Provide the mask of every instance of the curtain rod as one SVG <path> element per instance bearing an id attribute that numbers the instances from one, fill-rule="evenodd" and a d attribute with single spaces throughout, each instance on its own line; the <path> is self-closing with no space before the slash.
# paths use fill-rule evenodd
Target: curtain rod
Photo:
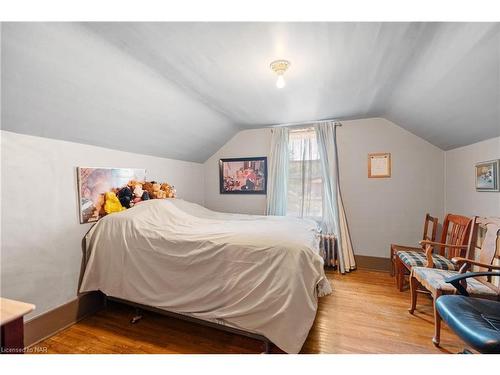
<path id="1" fill-rule="evenodd" d="M 299 122 L 293 122 L 281 124 L 275 124 L 266 126 L 272 128 L 281 127 L 305 126 L 325 122 L 334 122 L 336 127 L 337 126 L 341 127 L 342 125 L 338 120 L 334 119 L 326 119 L 322 120 L 318 120 Z"/>

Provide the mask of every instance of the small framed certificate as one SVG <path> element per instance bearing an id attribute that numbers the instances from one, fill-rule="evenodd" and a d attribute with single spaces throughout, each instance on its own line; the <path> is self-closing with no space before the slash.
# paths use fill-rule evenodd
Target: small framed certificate
<path id="1" fill-rule="evenodd" d="M 368 178 L 386 178 L 391 177 L 391 153 L 369 153 L 368 156 Z"/>

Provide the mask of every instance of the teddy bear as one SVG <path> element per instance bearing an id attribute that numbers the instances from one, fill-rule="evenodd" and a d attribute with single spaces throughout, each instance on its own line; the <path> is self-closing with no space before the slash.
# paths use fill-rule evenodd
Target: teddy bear
<path id="1" fill-rule="evenodd" d="M 156 182 L 152 181 L 151 182 L 145 181 L 142 187 L 144 191 L 145 194 L 147 194 L 148 198 L 145 199 L 152 199 L 154 196 L 153 192 L 154 192 L 153 188 L 153 184 Z M 144 200 L 145 200 L 144 196 L 143 199 Z"/>
<path id="2" fill-rule="evenodd" d="M 119 212 L 125 210 L 125 209 L 121 204 L 118 198 L 114 192 L 110 191 L 105 193 L 105 198 L 104 211 L 108 214 L 115 212 Z"/>
<path id="3" fill-rule="evenodd" d="M 167 183 L 163 183 L 162 185 L 161 183 L 161 190 L 162 190 L 166 193 L 166 197 L 169 198 L 175 198 L 175 190 L 172 186 Z"/>
<path id="4" fill-rule="evenodd" d="M 167 195 L 165 191 L 161 190 L 161 184 L 157 183 L 154 183 L 153 186 L 153 198 L 159 199 L 163 199 L 167 197 Z"/>
<path id="5" fill-rule="evenodd" d="M 131 202 L 133 198 L 133 193 L 129 186 L 128 188 L 128 186 L 121 188 L 118 192 L 118 198 L 122 206 L 126 208 L 130 208 L 131 206 Z"/>
<path id="6" fill-rule="evenodd" d="M 142 197 L 144 193 L 144 191 L 141 184 L 139 183 L 137 183 L 134 188 L 133 193 L 133 197 L 132 201 L 134 205 L 142 201 Z"/>

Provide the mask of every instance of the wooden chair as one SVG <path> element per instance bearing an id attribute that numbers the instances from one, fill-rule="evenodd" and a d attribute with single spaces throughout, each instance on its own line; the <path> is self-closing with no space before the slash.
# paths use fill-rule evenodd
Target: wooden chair
<path id="1" fill-rule="evenodd" d="M 440 243 L 425 239 L 419 243 L 425 248 L 425 251 L 407 251 L 405 250 L 396 252 L 396 278 L 398 289 L 402 292 L 405 275 L 408 275 L 413 267 L 423 267 L 436 268 L 450 270 L 455 270 L 456 267 L 451 260 L 453 257 L 464 256 L 468 245 L 470 228 L 472 219 L 464 216 L 451 214 L 447 214 L 443 223 L 441 238 Z"/>
<path id="2" fill-rule="evenodd" d="M 433 217 L 427 213 L 425 218 L 424 225 L 423 235 L 422 240 L 435 241 L 437 231 L 438 223 L 438 218 Z M 402 245 L 394 244 L 390 244 L 390 250 L 391 268 L 390 272 L 391 276 L 395 276 L 396 263 L 397 251 L 423 251 L 425 247 L 414 247 Z"/>
<path id="3" fill-rule="evenodd" d="M 451 260 L 456 267 L 456 270 L 450 270 L 422 267 L 414 267 L 411 272 L 410 281 L 411 303 L 409 311 L 412 315 L 416 309 L 418 287 L 422 286 L 431 293 L 434 303 L 435 332 L 432 340 L 435 345 L 439 345 L 440 339 L 440 331 L 441 319 L 439 315 L 436 311 L 436 301 L 441 295 L 448 294 L 455 294 L 457 289 L 445 280 L 451 277 L 466 273 L 475 266 L 479 267 L 478 272 L 496 270 L 500 270 L 500 265 L 494 265 L 495 259 L 500 259 L 498 251 L 500 240 L 498 237 L 500 234 L 500 218 L 483 218 L 475 217 L 473 221 L 472 229 L 467 251 L 467 257 L 455 257 Z M 494 284 L 486 277 L 477 277 L 465 280 L 461 282 L 464 289 L 470 296 L 478 298 L 484 298 L 496 300 L 500 300 L 500 287 Z M 486 230 L 482 244 L 478 245 L 480 239 L 479 232 Z M 477 252 L 476 249 L 480 252 L 479 261 L 474 260 Z"/>

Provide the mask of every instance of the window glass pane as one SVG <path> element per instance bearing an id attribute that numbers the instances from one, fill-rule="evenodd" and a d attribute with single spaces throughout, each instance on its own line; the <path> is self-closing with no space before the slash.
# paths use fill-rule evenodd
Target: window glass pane
<path id="1" fill-rule="evenodd" d="M 322 205 L 323 187 L 317 142 L 314 129 L 304 129 L 290 132 L 289 139 L 289 169 L 288 192 L 288 204 L 287 215 L 291 216 L 315 218 L 319 220 L 322 216 Z"/>

